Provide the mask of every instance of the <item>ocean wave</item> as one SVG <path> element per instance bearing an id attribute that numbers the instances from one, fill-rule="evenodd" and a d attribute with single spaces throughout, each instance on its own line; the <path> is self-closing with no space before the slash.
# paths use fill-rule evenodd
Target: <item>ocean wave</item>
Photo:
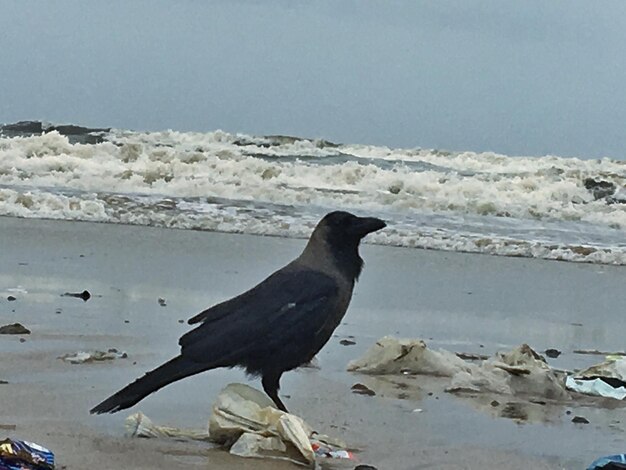
<path id="1" fill-rule="evenodd" d="M 371 237 L 372 243 L 601 263 L 626 264 L 622 243 L 626 222 L 626 207 L 622 204 L 611 204 L 585 186 L 585 179 L 600 179 L 616 188 L 623 188 L 626 176 L 624 162 L 609 160 L 585 160 L 557 157 L 513 157 L 491 153 L 456 153 L 419 149 L 394 149 L 377 146 L 337 144 L 322 140 L 279 136 L 259 137 L 217 131 L 206 133 L 178 132 L 139 132 L 99 129 L 94 132 L 74 125 L 76 135 L 56 126 L 38 132 L 13 130 L 0 137 L 0 215 L 40 217 L 119 223 L 128 223 L 285 236 L 305 236 L 322 213 L 337 208 L 378 215 L 390 221 L 388 229 Z"/>

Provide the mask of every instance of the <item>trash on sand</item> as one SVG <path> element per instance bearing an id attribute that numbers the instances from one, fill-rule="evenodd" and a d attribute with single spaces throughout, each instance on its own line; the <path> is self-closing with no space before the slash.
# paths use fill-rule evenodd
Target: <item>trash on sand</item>
<path id="1" fill-rule="evenodd" d="M 127 434 L 136 437 L 160 437 L 207 440 L 228 448 L 231 454 L 244 457 L 274 458 L 311 466 L 317 457 L 354 459 L 354 455 L 346 450 L 346 443 L 315 432 L 300 417 L 275 409 L 272 401 L 263 393 L 247 385 L 234 383 L 227 386 L 222 390 L 213 406 L 209 421 L 208 432 L 159 426 L 154 425 L 146 416 L 140 413 L 133 414 L 126 419 Z"/>
<path id="2" fill-rule="evenodd" d="M 590 395 L 613 398 L 619 400 L 623 400 L 626 396 L 626 388 L 622 387 L 614 387 L 610 385 L 601 378 L 593 379 L 577 379 L 568 375 L 566 382 L 566 387 L 571 390 L 580 393 Z"/>
<path id="3" fill-rule="evenodd" d="M 592 350 L 584 349 L 578 349 L 573 351 L 573 353 L 577 354 L 586 355 L 591 355 L 614 356 L 626 356 L 626 352 L 619 351 L 617 352 L 610 352 L 600 351 L 596 349 Z"/>
<path id="4" fill-rule="evenodd" d="M 480 354 L 461 352 L 457 352 L 456 355 L 460 358 L 464 360 L 476 361 L 481 360 L 485 360 L 489 358 L 489 356 Z"/>
<path id="5" fill-rule="evenodd" d="M 424 341 L 413 339 L 399 339 L 389 336 L 385 336 L 379 340 L 359 359 L 352 361 L 348 364 L 348 370 L 369 374 L 396 374 L 405 372 L 409 373 L 450 377 L 460 371 L 469 370 L 471 365 L 449 351 L 441 350 L 437 351 L 429 349 Z"/>
<path id="6" fill-rule="evenodd" d="M 54 459 L 54 454 L 49 450 L 37 444 L 29 442 L 10 439 L 0 440 L 0 468 L 8 470 L 52 470 L 55 468 Z"/>
<path id="7" fill-rule="evenodd" d="M 164 298 L 159 297 L 158 300 L 158 304 L 163 307 L 167 306 L 166 299 Z"/>
<path id="8" fill-rule="evenodd" d="M 19 323 L 13 323 L 15 324 L 11 324 L 5 325 L 0 327 L 0 334 L 29 334 L 32 332 L 29 330 L 21 324 Z"/>
<path id="9" fill-rule="evenodd" d="M 85 302 L 91 298 L 91 294 L 86 290 L 82 291 L 84 292 L 79 293 L 75 293 L 65 292 L 65 293 L 61 295 L 65 297 L 71 297 L 80 298 Z"/>
<path id="10" fill-rule="evenodd" d="M 147 416 L 140 412 L 127 416 L 125 421 L 126 435 L 130 437 L 155 438 L 169 438 L 199 440 L 208 440 L 209 436 L 207 430 L 195 430 L 155 425 Z"/>
<path id="11" fill-rule="evenodd" d="M 72 364 L 78 364 L 120 359 L 126 359 L 128 356 L 126 352 L 121 352 L 114 348 L 112 348 L 106 351 L 91 351 L 87 352 L 83 351 L 63 355 L 58 358 L 63 360 Z"/>
<path id="12" fill-rule="evenodd" d="M 605 456 L 597 459 L 591 463 L 587 470 L 611 470 L 626 469 L 626 454 L 619 454 L 615 455 Z"/>
<path id="13" fill-rule="evenodd" d="M 626 358 L 619 356 L 607 356 L 605 361 L 581 371 L 572 376 L 567 377 L 566 384 L 567 388 L 574 391 L 590 395 L 612 398 L 622 400 L 626 397 Z"/>
<path id="14" fill-rule="evenodd" d="M 510 395 L 522 395 L 553 399 L 569 399 L 569 394 L 565 387 L 563 378 L 544 361 L 546 360 L 525 344 L 506 353 L 500 353 L 480 363 L 466 362 L 453 353 L 445 350 L 430 350 L 422 340 L 398 339 L 391 337 L 384 337 L 368 350 L 363 357 L 348 364 L 348 370 L 371 374 L 391 374 L 406 373 L 447 377 L 452 378 L 445 391 L 455 393 L 494 393 Z"/>

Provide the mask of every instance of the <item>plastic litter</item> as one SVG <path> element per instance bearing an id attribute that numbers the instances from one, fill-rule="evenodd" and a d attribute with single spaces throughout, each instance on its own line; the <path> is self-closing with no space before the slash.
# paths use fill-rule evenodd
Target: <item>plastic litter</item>
<path id="1" fill-rule="evenodd" d="M 174 438 L 179 440 L 183 439 L 198 440 L 209 440 L 209 436 L 207 430 L 202 430 L 184 429 L 172 427 L 155 425 L 147 416 L 140 412 L 127 416 L 125 421 L 126 435 L 129 437 L 152 438 Z"/>
<path id="2" fill-rule="evenodd" d="M 602 457 L 598 459 L 591 463 L 587 470 L 611 470 L 626 469 L 626 454 L 616 454 L 618 455 L 613 455 Z"/>
<path id="3" fill-rule="evenodd" d="M 0 469 L 5 470 L 52 470 L 55 468 L 54 455 L 51 451 L 35 443 L 10 439 L 0 440 Z"/>
<path id="4" fill-rule="evenodd" d="M 227 386 L 222 390 L 213 406 L 208 426 L 208 432 L 155 425 L 149 418 L 141 413 L 132 414 L 126 420 L 127 435 L 134 437 L 189 439 L 209 441 L 229 449 L 231 454 L 243 457 L 270 458 L 286 460 L 303 465 L 314 465 L 316 458 L 355 459 L 353 453 L 346 450 L 346 444 L 339 440 L 314 432 L 310 426 L 299 417 L 276 409 L 272 401 L 263 393 L 247 385 L 234 383 Z"/>
<path id="5" fill-rule="evenodd" d="M 626 358 L 620 356 L 612 355 L 606 357 L 605 361 L 581 371 L 574 375 L 567 377 L 566 386 L 571 390 L 589 395 L 613 398 L 619 400 L 626 398 Z"/>
<path id="6" fill-rule="evenodd" d="M 90 352 L 81 351 L 60 356 L 58 358 L 63 360 L 72 364 L 78 364 L 96 362 L 119 359 L 124 359 L 128 357 L 127 353 L 119 351 L 114 348 L 112 348 L 106 351 L 88 351 Z"/>
<path id="7" fill-rule="evenodd" d="M 621 387 L 615 388 L 600 378 L 594 379 L 577 379 L 568 375 L 566 382 L 566 387 L 571 390 L 580 393 L 596 396 L 613 398 L 619 400 L 623 400 L 626 396 L 626 387 Z"/>
<path id="8" fill-rule="evenodd" d="M 469 371 L 472 365 L 448 351 L 442 350 L 437 351 L 429 349 L 424 341 L 415 339 L 399 339 L 389 336 L 385 336 L 377 341 L 374 345 L 367 350 L 362 358 L 351 361 L 348 365 L 348 371 L 352 371 L 370 374 L 396 374 L 404 372 L 419 374 L 450 377 L 461 371 Z"/>
<path id="9" fill-rule="evenodd" d="M 414 339 L 399 339 L 388 336 L 379 340 L 359 359 L 348 363 L 348 370 L 370 374 L 396 374 L 405 373 L 449 377 L 450 381 L 445 391 L 455 393 L 495 393 L 500 394 L 533 396 L 550 399 L 566 399 L 570 397 L 565 387 L 564 378 L 547 364 L 543 358 L 528 346 L 524 344 L 508 352 L 498 353 L 493 357 L 479 363 L 464 361 L 454 353 L 444 350 L 430 350 L 423 341 Z"/>

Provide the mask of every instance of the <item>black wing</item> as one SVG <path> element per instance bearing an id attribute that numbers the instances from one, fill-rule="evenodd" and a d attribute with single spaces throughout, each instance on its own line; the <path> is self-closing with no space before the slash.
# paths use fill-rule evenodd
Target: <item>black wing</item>
<path id="1" fill-rule="evenodd" d="M 198 327 L 182 336 L 179 341 L 183 356 L 194 361 L 220 366 L 243 365 L 253 372 L 262 370 L 270 363 L 280 369 L 292 368 L 308 360 L 326 340 L 319 344 L 319 333 L 334 315 L 333 309 L 338 291 L 338 284 L 330 277 L 317 271 L 285 269 L 277 272 L 249 291 L 200 313 L 188 321 L 192 324 L 203 322 Z"/>

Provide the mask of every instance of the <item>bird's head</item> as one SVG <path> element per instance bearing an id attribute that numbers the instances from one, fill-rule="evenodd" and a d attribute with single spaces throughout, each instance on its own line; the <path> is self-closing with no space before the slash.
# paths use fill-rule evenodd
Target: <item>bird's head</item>
<path id="1" fill-rule="evenodd" d="M 327 214 L 317 225 L 303 254 L 317 264 L 324 264 L 329 254 L 331 256 L 332 264 L 350 278 L 357 279 L 361 271 L 363 262 L 358 253 L 359 242 L 368 234 L 377 231 L 385 227 L 386 223 L 380 219 L 371 217 L 359 217 L 345 211 L 336 211 Z"/>
<path id="2" fill-rule="evenodd" d="M 348 212 L 340 211 L 334 211 L 326 215 L 317 225 L 315 232 L 322 232 L 327 242 L 331 243 L 342 244 L 346 242 L 358 245 L 361 239 L 368 234 L 379 230 L 386 227 L 386 223 L 381 219 L 370 217 L 358 217 Z"/>

